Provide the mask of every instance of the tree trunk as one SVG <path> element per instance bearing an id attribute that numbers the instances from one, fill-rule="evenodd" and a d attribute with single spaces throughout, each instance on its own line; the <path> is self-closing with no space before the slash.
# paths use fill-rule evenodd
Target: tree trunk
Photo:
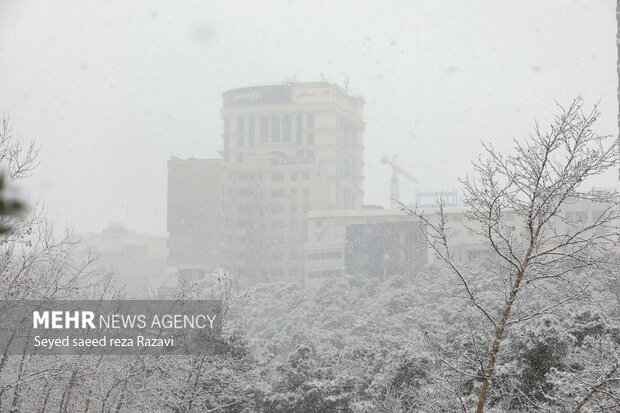
<path id="1" fill-rule="evenodd" d="M 505 328 L 515 299 L 518 293 L 520 285 L 525 273 L 523 269 L 518 275 L 512 289 L 503 314 L 496 330 L 495 336 L 484 381 L 481 390 L 476 413 L 483 413 L 489 387 L 494 372 L 494 368 Z"/>

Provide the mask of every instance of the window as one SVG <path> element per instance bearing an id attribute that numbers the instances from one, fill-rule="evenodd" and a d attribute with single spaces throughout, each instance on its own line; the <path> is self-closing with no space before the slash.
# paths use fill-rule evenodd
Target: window
<path id="1" fill-rule="evenodd" d="M 282 197 L 286 194 L 285 193 L 284 189 L 277 189 L 272 191 L 272 197 Z"/>
<path id="2" fill-rule="evenodd" d="M 274 213 L 280 213 L 284 211 L 284 206 L 282 205 L 273 205 L 271 208 L 271 212 Z"/>
<path id="3" fill-rule="evenodd" d="M 271 180 L 274 181 L 283 181 L 284 179 L 284 174 L 282 173 L 275 173 L 271 174 Z"/>
<path id="4" fill-rule="evenodd" d="M 237 146 L 240 147 L 244 147 L 244 145 L 245 141 L 244 136 L 239 136 L 237 139 Z"/>
<path id="5" fill-rule="evenodd" d="M 310 189 L 309 188 L 305 188 L 304 187 L 303 192 L 304 197 L 309 197 L 310 193 Z"/>
<path id="6" fill-rule="evenodd" d="M 291 172 L 290 175 L 290 180 L 292 181 L 296 181 L 298 176 L 298 173 L 296 172 Z"/>
<path id="7" fill-rule="evenodd" d="M 307 172 L 303 172 L 303 179 L 305 180 L 309 180 L 310 178 L 310 173 L 306 171 Z"/>
<path id="8" fill-rule="evenodd" d="M 303 118 L 301 114 L 297 114 L 296 129 L 296 142 L 298 145 L 302 145 L 302 138 L 303 122 Z"/>
<path id="9" fill-rule="evenodd" d="M 314 136 L 312 134 L 308 134 L 307 137 L 307 144 L 310 145 L 314 145 Z"/>
<path id="10" fill-rule="evenodd" d="M 230 126 L 228 117 L 227 119 L 226 117 L 224 125 L 223 148 L 223 156 L 224 160 L 228 160 L 229 158 L 230 141 L 229 136 L 229 130 Z"/>
<path id="11" fill-rule="evenodd" d="M 237 121 L 237 131 L 239 132 L 243 132 L 245 129 L 245 122 L 244 118 L 240 117 Z"/>
<path id="12" fill-rule="evenodd" d="M 249 146 L 252 147 L 254 146 L 255 130 L 255 122 L 254 118 L 250 118 L 249 121 L 249 132 L 248 136 Z"/>
<path id="13" fill-rule="evenodd" d="M 341 176 L 344 177 L 350 177 L 352 174 L 352 168 L 351 161 L 345 157 L 345 158 L 342 159 L 341 166 Z"/>
<path id="14" fill-rule="evenodd" d="M 273 115 L 271 121 L 271 142 L 280 142 L 280 116 L 278 115 Z"/>
<path id="15" fill-rule="evenodd" d="M 291 119 L 290 115 L 284 115 L 282 121 L 282 140 L 285 142 L 290 142 L 292 133 L 291 128 Z"/>
<path id="16" fill-rule="evenodd" d="M 307 128 L 312 129 L 310 128 L 314 128 L 314 115 L 312 114 L 308 114 L 307 117 Z"/>
<path id="17" fill-rule="evenodd" d="M 223 138 L 223 156 L 224 160 L 228 160 L 229 159 L 230 143 L 230 139 L 228 135 L 225 135 Z"/>
<path id="18" fill-rule="evenodd" d="M 266 116 L 262 116 L 260 120 L 260 142 L 263 143 L 269 142 L 268 141 L 269 125 L 269 121 L 267 117 Z"/>
<path id="19" fill-rule="evenodd" d="M 340 259 L 342 258 L 342 252 L 338 251 L 330 251 L 328 252 L 324 252 L 308 253 L 307 256 L 308 260 L 311 261 L 329 260 Z"/>

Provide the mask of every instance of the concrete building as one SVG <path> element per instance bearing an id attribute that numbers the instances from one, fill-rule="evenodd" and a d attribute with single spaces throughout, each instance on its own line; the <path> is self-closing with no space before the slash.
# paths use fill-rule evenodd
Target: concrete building
<path id="1" fill-rule="evenodd" d="M 247 87 L 224 92 L 221 114 L 223 126 L 221 159 L 197 160 L 182 160 L 174 158 L 169 161 L 168 216 L 168 229 L 170 233 L 170 264 L 182 269 L 201 269 L 208 272 L 221 269 L 249 284 L 265 281 L 303 282 L 305 247 L 307 236 L 307 214 L 313 210 L 351 210 L 360 208 L 363 197 L 363 98 L 351 96 L 338 86 L 324 82 Z"/>

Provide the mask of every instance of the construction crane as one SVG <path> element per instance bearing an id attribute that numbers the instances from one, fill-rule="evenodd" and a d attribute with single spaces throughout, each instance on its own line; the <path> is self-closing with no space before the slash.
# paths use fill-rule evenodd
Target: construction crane
<path id="1" fill-rule="evenodd" d="M 417 179 L 412 175 L 402 168 L 397 164 L 397 155 L 393 153 L 391 161 L 385 154 L 381 159 L 381 163 L 390 165 L 392 168 L 392 175 L 390 181 L 390 188 L 391 208 L 396 209 L 398 205 L 399 199 L 400 186 L 399 181 L 399 175 L 401 175 L 413 183 L 418 183 Z"/>

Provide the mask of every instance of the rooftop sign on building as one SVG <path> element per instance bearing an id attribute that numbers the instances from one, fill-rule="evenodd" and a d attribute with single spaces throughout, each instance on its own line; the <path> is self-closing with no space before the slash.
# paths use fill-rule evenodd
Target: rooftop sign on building
<path id="1" fill-rule="evenodd" d="M 319 88 L 316 87 L 312 88 L 296 88 L 294 92 L 294 101 L 302 103 L 308 103 L 325 102 L 333 100 L 333 94 L 330 88 L 323 87 Z"/>
<path id="2" fill-rule="evenodd" d="M 292 95 L 292 89 L 291 85 L 273 85 L 269 86 L 259 86 L 242 88 L 230 90 L 223 94 L 223 103 L 224 107 L 230 106 L 245 105 L 276 104 L 293 102 Z"/>

